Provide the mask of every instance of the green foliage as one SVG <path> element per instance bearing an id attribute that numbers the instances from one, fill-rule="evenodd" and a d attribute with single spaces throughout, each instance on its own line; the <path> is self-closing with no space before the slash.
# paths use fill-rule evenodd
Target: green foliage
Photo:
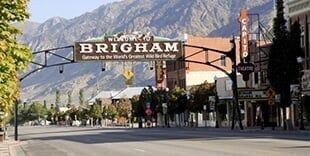
<path id="1" fill-rule="evenodd" d="M 188 103 L 187 106 L 188 109 L 193 112 L 201 112 L 203 109 L 203 105 L 209 105 L 209 96 L 214 95 L 215 95 L 215 85 L 213 84 L 211 84 L 206 81 L 202 84 L 197 86 L 193 86 L 190 90 L 190 98 Z"/>
<path id="2" fill-rule="evenodd" d="M 89 116 L 96 119 L 101 118 L 102 118 L 102 116 L 101 105 L 100 105 L 96 103 L 94 103 L 92 107 L 91 107 L 89 112 Z"/>
<path id="3" fill-rule="evenodd" d="M 128 99 L 120 99 L 119 103 L 117 104 L 117 108 L 118 116 L 121 117 L 128 118 L 130 116 L 132 108 L 131 105 L 131 101 Z"/>
<path id="4" fill-rule="evenodd" d="M 47 109 L 47 101 L 45 100 L 44 99 L 43 104 L 44 108 Z"/>
<path id="5" fill-rule="evenodd" d="M 47 120 L 52 122 L 53 124 L 55 121 L 56 117 L 56 113 L 57 113 L 55 108 L 51 107 L 53 108 L 47 109 Z"/>
<path id="6" fill-rule="evenodd" d="M 294 26 L 291 32 L 289 34 L 286 28 L 286 21 L 284 18 L 284 13 L 283 0 L 276 0 L 277 15 L 274 19 L 274 26 L 273 24 L 274 36 L 273 43 L 270 50 L 268 66 L 268 79 L 272 87 L 277 93 L 281 94 L 281 106 L 290 106 L 290 84 L 296 81 L 296 76 L 298 76 L 298 66 L 296 58 L 301 53 L 299 50 L 300 44 L 298 40 L 300 40 L 300 35 L 300 31 Z"/>
<path id="7" fill-rule="evenodd" d="M 137 114 L 139 107 L 139 103 L 140 105 L 139 100 L 139 96 L 134 96 L 131 100 L 130 98 L 131 102 L 131 106 L 133 114 L 131 115 L 135 116 L 139 116 Z"/>
<path id="8" fill-rule="evenodd" d="M 79 120 L 88 120 L 90 117 L 89 113 L 90 114 L 89 112 L 90 110 L 83 108 L 79 108 L 77 118 Z"/>
<path id="9" fill-rule="evenodd" d="M 187 95 L 185 89 L 179 87 L 175 87 L 172 91 L 171 89 L 170 96 L 170 106 L 174 109 L 173 113 L 177 113 L 178 114 L 184 112 L 186 109 L 187 99 Z"/>
<path id="10" fill-rule="evenodd" d="M 19 111 L 19 122 L 24 123 L 30 121 L 39 121 L 39 119 L 42 119 L 46 117 L 46 116 L 49 117 L 50 110 L 46 109 L 43 104 L 38 102 L 34 102 L 30 105 L 19 105 L 18 109 Z"/>
<path id="11" fill-rule="evenodd" d="M 67 93 L 68 97 L 67 107 L 70 108 L 72 105 L 72 91 L 68 91 Z"/>
<path id="12" fill-rule="evenodd" d="M 77 119 L 79 112 L 78 113 L 79 110 L 77 108 L 73 107 L 66 112 L 66 113 L 69 117 L 72 121 L 73 120 Z"/>
<path id="13" fill-rule="evenodd" d="M 55 103 L 57 112 L 58 110 L 59 112 L 60 102 L 60 90 L 59 91 L 57 88 L 56 93 L 55 97 L 56 95 L 55 99 L 56 97 Z"/>
<path id="14" fill-rule="evenodd" d="M 157 103 L 155 101 L 155 93 L 152 87 L 150 85 L 148 88 L 144 88 L 141 92 L 140 96 L 139 97 L 139 101 L 138 101 L 139 103 L 137 108 L 136 113 L 138 116 L 138 117 L 142 117 L 146 115 L 145 114 L 146 105 L 149 103 L 152 110 L 153 111 L 155 110 Z"/>
<path id="15" fill-rule="evenodd" d="M 104 118 L 106 118 L 110 120 L 114 120 L 115 118 L 118 114 L 116 107 L 112 104 L 108 105 L 103 108 L 103 113 L 102 113 Z"/>
<path id="16" fill-rule="evenodd" d="M 80 106 L 84 106 L 85 104 L 84 91 L 83 89 L 80 89 L 79 94 L 79 104 Z"/>
<path id="17" fill-rule="evenodd" d="M 28 0 L 1 0 L 0 3 L 0 65 L 0 112 L 11 113 L 12 106 L 14 102 L 19 96 L 19 83 L 18 72 L 25 69 L 32 56 L 30 49 L 28 47 L 17 42 L 16 37 L 21 32 L 11 24 L 15 22 L 23 21 L 29 17 L 29 15 L 27 12 L 27 8 Z M 0 122 L 2 122 L 1 118 Z"/>
<path id="18" fill-rule="evenodd" d="M 29 114 L 29 119 L 31 120 L 35 120 L 40 118 L 44 118 L 44 117 L 47 113 L 47 111 L 42 104 L 38 102 L 34 102 L 30 107 L 28 111 L 29 112 L 28 116 Z"/>

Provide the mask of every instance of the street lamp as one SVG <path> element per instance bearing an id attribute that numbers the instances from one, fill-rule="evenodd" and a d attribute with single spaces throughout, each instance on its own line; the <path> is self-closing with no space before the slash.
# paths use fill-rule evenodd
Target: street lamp
<path id="1" fill-rule="evenodd" d="M 301 130 L 305 130 L 303 119 L 303 112 L 302 97 L 302 79 L 303 71 L 302 73 L 303 68 L 304 58 L 302 57 L 297 57 L 297 62 L 299 65 L 299 89 L 300 87 L 299 94 L 299 111 L 300 125 L 299 129 Z"/>
<path id="2" fill-rule="evenodd" d="M 215 127 L 218 128 L 219 128 L 218 118 L 219 114 L 218 109 L 218 104 L 219 100 L 218 99 L 217 84 L 217 77 L 215 74 L 214 79 L 215 91 L 214 89 L 215 97 L 215 107 L 214 105 L 215 111 L 214 109 L 215 113 Z"/>

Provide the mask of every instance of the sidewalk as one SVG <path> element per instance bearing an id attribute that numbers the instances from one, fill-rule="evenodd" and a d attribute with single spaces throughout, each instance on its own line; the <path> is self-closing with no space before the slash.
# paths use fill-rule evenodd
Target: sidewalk
<path id="1" fill-rule="evenodd" d="M 10 137 L 9 137 L 2 143 L 0 143 L 0 156 L 25 156 L 25 155 L 21 148 L 21 142 L 19 141 L 14 141 L 14 139 Z"/>

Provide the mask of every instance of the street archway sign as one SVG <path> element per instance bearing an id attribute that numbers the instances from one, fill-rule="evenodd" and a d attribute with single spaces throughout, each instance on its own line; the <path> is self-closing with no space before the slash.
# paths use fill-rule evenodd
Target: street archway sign
<path id="1" fill-rule="evenodd" d="M 112 61 L 115 60 L 133 61 L 137 60 L 141 61 L 160 60 L 175 60 L 182 56 L 183 50 L 183 46 L 181 41 L 173 41 L 169 40 L 155 41 L 153 36 L 146 35 L 142 34 L 129 34 L 125 35 L 120 35 L 105 37 L 102 41 L 98 41 L 92 42 L 93 41 L 81 42 L 75 42 L 75 61 L 83 61 L 106 60 Z"/>

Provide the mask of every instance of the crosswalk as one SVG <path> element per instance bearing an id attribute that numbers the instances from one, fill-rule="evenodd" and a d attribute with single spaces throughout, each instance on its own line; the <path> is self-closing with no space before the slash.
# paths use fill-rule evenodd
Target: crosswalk
<path id="1" fill-rule="evenodd" d="M 9 149 L 8 145 L 6 144 L 0 143 L 0 156 L 10 156 Z"/>

